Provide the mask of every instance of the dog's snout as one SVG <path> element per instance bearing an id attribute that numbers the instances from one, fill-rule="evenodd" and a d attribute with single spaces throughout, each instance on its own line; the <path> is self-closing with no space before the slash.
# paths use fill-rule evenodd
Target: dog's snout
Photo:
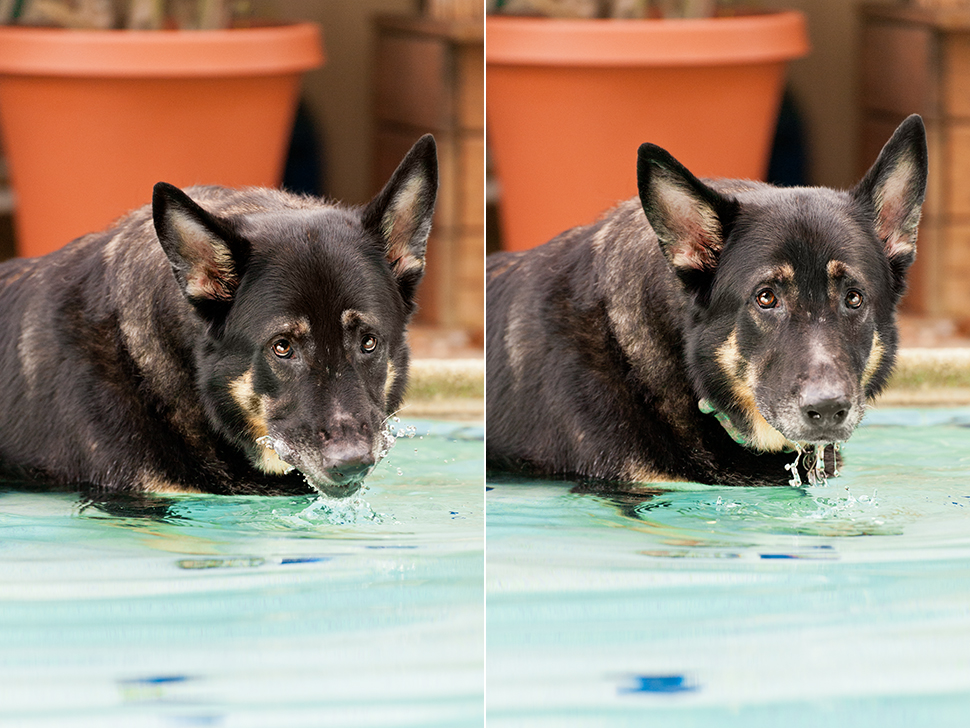
<path id="1" fill-rule="evenodd" d="M 814 428 L 821 429 L 841 426 L 846 422 L 852 407 L 850 400 L 844 392 L 836 391 L 817 391 L 807 392 L 803 399 L 801 410 L 806 423 Z"/>
<path id="2" fill-rule="evenodd" d="M 326 468 L 328 477 L 335 483 L 343 485 L 361 480 L 375 464 L 376 460 L 369 435 L 370 429 L 366 422 L 360 422 L 348 415 L 337 415 L 332 418 L 327 428 L 321 430 L 320 434 L 327 463 Z"/>
<path id="3" fill-rule="evenodd" d="M 327 470 L 327 474 L 335 483 L 344 484 L 362 479 L 376 462 L 374 455 L 366 443 L 350 443 L 329 454 L 331 463 Z"/>

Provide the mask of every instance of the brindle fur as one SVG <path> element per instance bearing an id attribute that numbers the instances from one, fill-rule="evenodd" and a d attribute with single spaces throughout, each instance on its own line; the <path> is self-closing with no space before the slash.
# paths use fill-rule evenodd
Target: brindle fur
<path id="1" fill-rule="evenodd" d="M 690 481 L 731 485 L 783 485 L 791 477 L 784 467 L 796 458 L 784 449 L 793 443 L 846 440 L 868 402 L 886 385 L 897 347 L 895 312 L 915 250 L 916 231 L 926 180 L 925 136 L 921 119 L 912 116 L 901 125 L 863 181 L 849 192 L 818 188 L 777 188 L 761 183 L 733 180 L 699 181 L 661 148 L 643 144 L 639 154 L 639 198 L 621 204 L 595 223 L 570 230 L 532 251 L 491 255 L 487 267 L 487 461 L 490 468 L 581 479 L 637 482 Z M 824 429 L 806 421 L 812 397 L 827 402 L 838 396 L 847 404 Z M 748 445 L 737 444 L 713 416 L 699 411 L 701 399 L 729 417 Z M 761 309 L 755 297 L 768 287 L 778 299 L 774 309 Z M 865 305 L 850 310 L 850 291 L 861 290 Z"/>
<path id="2" fill-rule="evenodd" d="M 338 496 L 353 493 L 384 445 L 381 432 L 384 419 L 401 405 L 410 357 L 404 334 L 421 276 L 437 185 L 435 143 L 429 135 L 416 144 L 382 191 L 366 207 L 354 208 L 270 189 L 176 188 L 159 182 L 151 205 L 134 211 L 103 232 L 88 235 L 43 258 L 11 260 L 0 267 L 0 461 L 6 476 L 113 491 L 190 492 L 245 494 L 303 493 L 315 488 Z M 288 360 L 276 355 L 272 346 L 283 338 L 292 349 Z M 268 435 L 275 452 L 264 447 Z"/>

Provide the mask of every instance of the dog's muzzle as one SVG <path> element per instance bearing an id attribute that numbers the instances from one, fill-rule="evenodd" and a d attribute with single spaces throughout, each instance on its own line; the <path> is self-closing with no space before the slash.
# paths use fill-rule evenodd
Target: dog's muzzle
<path id="1" fill-rule="evenodd" d="M 803 442 L 826 443 L 846 441 L 861 418 L 861 407 L 854 404 L 851 397 L 842 387 L 831 386 L 808 386 L 801 393 L 799 400 L 799 421 L 792 433 L 798 436 L 789 438 L 794 440 Z"/>
<path id="2" fill-rule="evenodd" d="M 327 476 L 335 485 L 344 486 L 354 483 L 359 483 L 376 464 L 376 460 L 369 442 L 353 442 L 329 448 L 326 457 L 327 462 L 326 471 Z"/>

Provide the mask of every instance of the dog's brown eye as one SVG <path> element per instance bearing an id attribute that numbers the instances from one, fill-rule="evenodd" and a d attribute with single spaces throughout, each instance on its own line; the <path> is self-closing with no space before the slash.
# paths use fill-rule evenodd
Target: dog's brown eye
<path id="1" fill-rule="evenodd" d="M 761 308 L 767 309 L 774 308 L 777 304 L 777 298 L 772 290 L 766 288 L 758 292 L 756 296 L 756 301 Z"/>
<path id="2" fill-rule="evenodd" d="M 361 353 L 372 353 L 377 348 L 378 342 L 377 338 L 372 335 L 365 335 L 361 341 L 360 347 Z"/>
<path id="3" fill-rule="evenodd" d="M 860 291 L 855 290 L 851 290 L 846 294 L 845 303 L 847 307 L 854 309 L 860 308 L 863 302 L 863 297 Z"/>
<path id="4" fill-rule="evenodd" d="M 280 358 L 289 358 L 292 356 L 293 350 L 290 342 L 285 339 L 278 339 L 273 343 L 272 348 L 274 354 Z"/>

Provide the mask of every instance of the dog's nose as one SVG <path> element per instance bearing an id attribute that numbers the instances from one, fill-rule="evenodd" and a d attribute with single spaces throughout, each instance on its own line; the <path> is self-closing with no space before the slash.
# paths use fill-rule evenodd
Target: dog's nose
<path id="1" fill-rule="evenodd" d="M 354 482 L 363 478 L 374 463 L 362 461 L 342 463 L 338 466 L 331 467 L 328 471 L 328 474 L 335 483 L 344 484 Z"/>
<path id="2" fill-rule="evenodd" d="M 376 461 L 368 446 L 362 443 L 357 445 L 349 445 L 335 452 L 330 453 L 331 464 L 327 469 L 328 476 L 337 484 L 345 484 L 360 480 L 364 477 Z"/>
<path id="3" fill-rule="evenodd" d="M 802 405 L 802 414 L 808 424 L 816 428 L 822 428 L 842 425 L 846 420 L 852 405 L 846 396 L 841 394 L 834 395 L 821 395 L 807 398 L 808 402 Z"/>

